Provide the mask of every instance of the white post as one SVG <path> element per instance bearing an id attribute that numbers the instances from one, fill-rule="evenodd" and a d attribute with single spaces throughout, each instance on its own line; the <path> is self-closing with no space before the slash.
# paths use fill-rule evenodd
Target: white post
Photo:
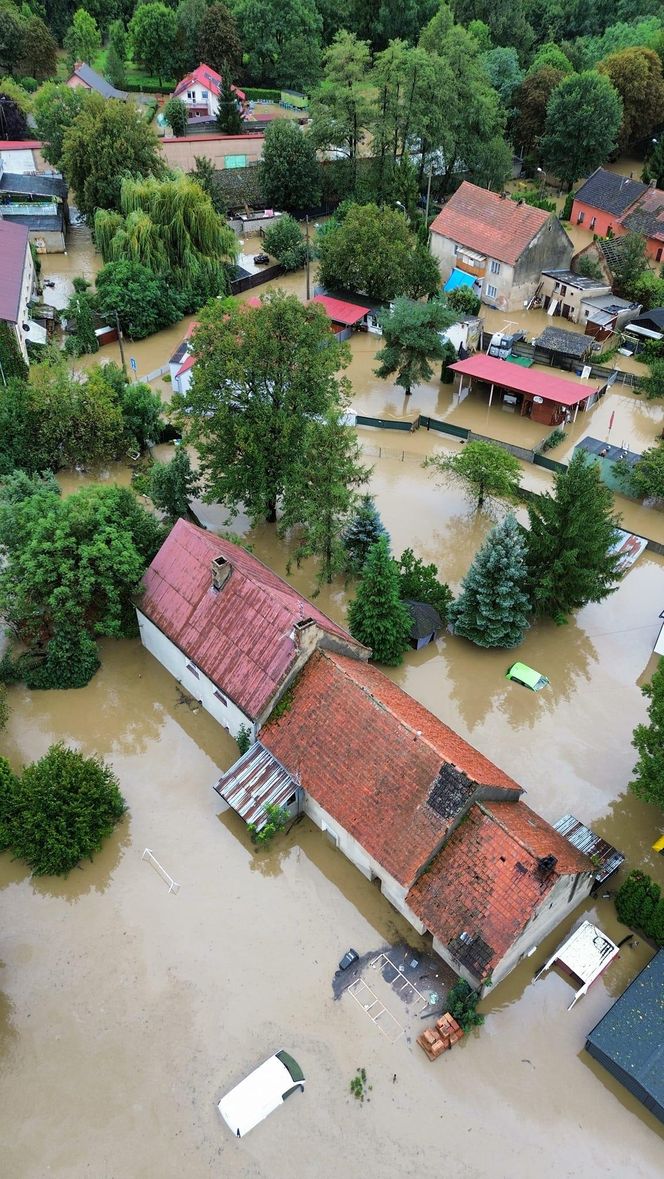
<path id="1" fill-rule="evenodd" d="M 494 390 L 494 383 L 491 383 L 490 389 L 489 404 L 488 402 L 490 408 L 491 407 Z"/>
<path id="2" fill-rule="evenodd" d="M 579 409 L 579 403 L 577 402 L 575 409 L 575 411 L 573 421 L 574 422 L 576 421 Z"/>

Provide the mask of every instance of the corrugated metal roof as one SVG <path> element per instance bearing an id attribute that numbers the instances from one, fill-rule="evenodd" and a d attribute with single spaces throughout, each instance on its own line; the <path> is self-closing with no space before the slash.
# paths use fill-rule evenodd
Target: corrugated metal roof
<path id="1" fill-rule="evenodd" d="M 451 370 L 519 392 L 540 396 L 545 400 L 569 406 L 574 406 L 595 393 L 598 386 L 594 385 L 577 383 L 534 369 L 524 369 L 497 358 L 478 353 L 465 360 L 456 362 L 448 366 Z"/>
<path id="2" fill-rule="evenodd" d="M 257 719 L 273 697 L 298 656 L 297 624 L 310 620 L 358 652 L 366 651 L 346 630 L 332 621 L 286 582 L 246 550 L 181 519 L 175 525 L 144 576 L 145 591 L 137 606 L 199 669 L 251 719 Z M 211 563 L 223 556 L 230 566 L 230 574 L 220 591 L 213 589 Z"/>
<path id="3" fill-rule="evenodd" d="M 310 301 L 322 306 L 332 321 L 352 327 L 369 313 L 370 308 L 339 300 L 329 296 L 317 295 Z"/>
<path id="4" fill-rule="evenodd" d="M 590 858 L 595 866 L 595 878 L 599 884 L 604 881 L 621 866 L 625 859 L 623 854 L 571 814 L 566 814 L 554 824 L 556 830 L 562 835 L 576 848 Z"/>
<path id="5" fill-rule="evenodd" d="M 260 742 L 256 742 L 219 780 L 214 789 L 248 824 L 253 824 L 258 831 L 267 823 L 265 805 L 284 806 L 297 788 L 296 783 L 272 754 L 262 746 Z"/>

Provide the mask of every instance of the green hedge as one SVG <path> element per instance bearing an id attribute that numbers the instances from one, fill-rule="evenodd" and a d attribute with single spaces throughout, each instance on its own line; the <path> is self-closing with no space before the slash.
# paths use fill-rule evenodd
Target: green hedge
<path id="1" fill-rule="evenodd" d="M 161 94 L 169 94 L 173 92 L 176 86 L 176 82 L 167 80 L 161 86 L 157 83 L 153 83 L 133 81 L 128 81 L 120 88 L 132 93 Z"/>
<path id="2" fill-rule="evenodd" d="M 256 101 L 265 101 L 279 104 L 281 97 L 281 90 L 254 88 L 244 88 L 244 93 L 248 99 Z"/>

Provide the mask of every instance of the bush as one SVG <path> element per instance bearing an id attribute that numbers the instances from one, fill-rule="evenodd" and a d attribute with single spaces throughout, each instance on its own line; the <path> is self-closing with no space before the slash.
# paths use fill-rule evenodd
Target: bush
<path id="1" fill-rule="evenodd" d="M 20 86 L 29 93 L 34 93 L 39 89 L 40 83 L 38 80 L 30 76 L 25 76 L 17 80 Z"/>
<path id="2" fill-rule="evenodd" d="M 253 842 L 259 845 L 264 845 L 271 841 L 273 837 L 288 825 L 291 816 L 287 808 L 273 804 L 266 804 L 264 810 L 267 821 L 258 831 L 255 824 L 248 824 L 248 830 Z"/>
<path id="3" fill-rule="evenodd" d="M 448 305 L 454 310 L 466 315 L 474 316 L 478 314 L 481 304 L 480 296 L 475 293 L 469 286 L 461 286 L 450 292 L 447 298 Z"/>
<path id="4" fill-rule="evenodd" d="M 646 874 L 637 869 L 629 873 L 615 897 L 615 904 L 618 917 L 623 924 L 640 929 L 660 947 L 664 945 L 664 898 L 662 898 L 660 886 Z"/>
<path id="5" fill-rule="evenodd" d="M 567 194 L 561 215 L 561 220 L 564 221 L 569 222 L 571 218 L 574 196 L 573 192 L 571 191 Z"/>
<path id="6" fill-rule="evenodd" d="M 259 101 L 264 101 L 278 104 L 281 99 L 281 90 L 258 88 L 245 88 L 244 92 L 248 100 Z"/>
<path id="7" fill-rule="evenodd" d="M 236 742 L 241 756 L 248 751 L 252 743 L 250 726 L 241 725 L 236 736 Z"/>
<path id="8" fill-rule="evenodd" d="M 283 266 L 286 271 L 294 271 L 305 265 L 307 258 L 307 244 L 303 239 L 299 225 L 290 215 L 285 214 L 265 233 L 264 240 L 265 250 L 275 258 Z M 309 247 L 309 255 L 311 258 L 311 247 Z"/>
<path id="9" fill-rule="evenodd" d="M 540 449 L 542 453 L 554 448 L 562 443 L 565 439 L 567 435 L 562 429 L 556 427 L 552 432 L 543 442 Z"/>
<path id="10" fill-rule="evenodd" d="M 511 195 L 511 199 L 517 203 L 523 202 L 533 207 L 549 212 L 556 212 L 556 207 L 555 202 L 543 196 L 539 189 L 529 189 Z"/>
<path id="11" fill-rule="evenodd" d="M 86 758 L 78 752 L 58 744 L 51 747 L 44 757 L 26 768 L 20 778 L 13 777 L 6 763 L 0 762 L 0 826 L 6 842 L 15 856 L 26 861 L 34 875 L 65 875 L 85 857 L 91 858 L 125 812 L 126 805 L 119 789 L 119 784 L 111 768 L 98 758 Z"/>
<path id="12" fill-rule="evenodd" d="M 157 82 L 153 82 L 136 80 L 127 80 L 122 88 L 128 92 L 137 93 L 153 94 L 158 95 L 171 93 L 175 88 L 177 84 L 177 80 L 165 81 L 161 85 Z"/>
<path id="13" fill-rule="evenodd" d="M 480 998 L 465 979 L 458 979 L 449 992 L 447 998 L 447 1007 L 449 1012 L 465 1032 L 474 1027 L 482 1026 L 484 1022 L 484 1016 L 475 1010 Z"/>

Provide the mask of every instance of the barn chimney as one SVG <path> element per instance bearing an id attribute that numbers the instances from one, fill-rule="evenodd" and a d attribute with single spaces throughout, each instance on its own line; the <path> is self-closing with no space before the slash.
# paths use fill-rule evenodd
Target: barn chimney
<path id="1" fill-rule="evenodd" d="M 212 560 L 211 564 L 212 582 L 212 588 L 216 591 L 220 591 L 229 577 L 232 571 L 232 566 L 226 558 L 222 556 L 218 556 Z"/>

